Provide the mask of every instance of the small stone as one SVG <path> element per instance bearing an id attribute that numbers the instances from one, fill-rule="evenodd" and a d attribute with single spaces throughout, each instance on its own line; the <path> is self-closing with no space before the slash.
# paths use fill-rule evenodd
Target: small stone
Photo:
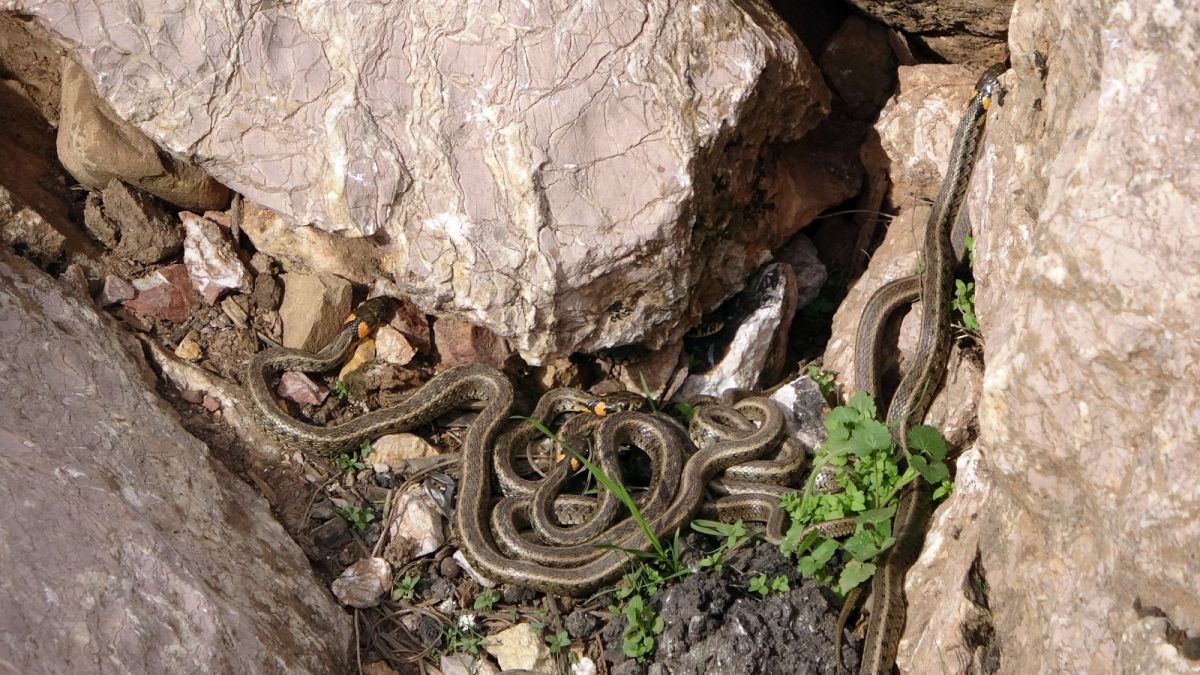
<path id="1" fill-rule="evenodd" d="M 297 273 L 289 273 L 283 277 L 284 293 L 282 306 L 279 311 L 284 327 L 284 346 L 309 350 L 317 350 L 329 343 L 341 328 L 344 320 L 351 310 L 352 288 L 348 281 L 329 274 L 314 275 Z"/>
<path id="2" fill-rule="evenodd" d="M 430 457 L 440 454 L 438 449 L 420 437 L 409 433 L 398 433 L 381 437 L 372 443 L 372 451 L 366 458 L 367 462 L 387 465 L 395 470 L 403 467 L 407 460 L 423 457 Z"/>
<path id="3" fill-rule="evenodd" d="M 112 275 L 106 275 L 103 280 L 102 287 L 96 301 L 102 307 L 108 307 L 134 298 L 137 292 L 130 283 L 119 277 Z"/>
<path id="4" fill-rule="evenodd" d="M 278 309 L 282 298 L 283 290 L 277 278 L 269 272 L 261 272 L 254 278 L 254 289 L 251 297 L 255 306 L 261 310 L 273 310 Z"/>
<path id="5" fill-rule="evenodd" d="M 252 256 L 250 262 L 250 267 L 256 276 L 264 274 L 270 274 L 275 268 L 275 263 L 273 258 L 261 251 L 256 251 Z"/>
<path id="6" fill-rule="evenodd" d="M 380 360 L 400 366 L 404 366 L 411 362 L 416 355 L 416 349 L 412 346 L 401 332 L 389 325 L 385 325 L 378 329 L 375 336 L 376 348 L 376 355 Z"/>
<path id="7" fill-rule="evenodd" d="M 496 675 L 500 672 L 487 658 L 476 658 L 464 653 L 457 653 L 442 656 L 439 663 L 439 668 L 443 675 Z"/>
<path id="8" fill-rule="evenodd" d="M 343 518 L 331 514 L 323 523 L 312 530 L 313 543 L 321 550 L 336 550 L 349 543 L 353 539 L 349 523 Z M 315 518 L 316 513 L 310 515 Z"/>
<path id="9" fill-rule="evenodd" d="M 366 558 L 356 562 L 346 569 L 339 578 L 333 581 L 331 589 L 335 596 L 342 604 L 361 609 L 375 607 L 391 588 L 392 567 L 383 558 Z"/>
<path id="10" fill-rule="evenodd" d="M 222 408 L 222 405 L 218 399 L 206 394 L 203 399 L 201 405 L 207 410 L 214 413 L 218 411 Z"/>
<path id="11" fill-rule="evenodd" d="M 396 514 L 389 531 L 389 541 L 383 553 L 385 559 L 394 565 L 401 566 L 415 558 L 434 552 L 445 543 L 444 520 L 443 516 L 427 495 L 421 485 L 415 485 L 397 495 L 393 503 L 392 513 Z"/>
<path id="12" fill-rule="evenodd" d="M 797 289 L 796 278 L 791 266 L 783 263 L 772 263 L 765 266 L 751 278 L 746 289 L 726 301 L 726 306 L 740 309 L 742 317 L 738 319 L 736 331 L 723 358 L 705 373 L 691 375 L 685 381 L 676 396 L 680 401 L 696 395 L 718 395 L 728 390 L 751 390 L 759 388 L 760 383 L 771 384 L 776 381 L 786 356 L 787 334 L 796 310 Z"/>
<path id="13" fill-rule="evenodd" d="M 71 263 L 63 272 L 60 278 L 72 288 L 78 291 L 86 297 L 90 297 L 90 292 L 89 283 L 85 272 L 79 264 Z"/>
<path id="14" fill-rule="evenodd" d="M 105 241 L 115 253 L 124 258 L 146 264 L 158 262 L 176 255 L 182 247 L 184 236 L 179 226 L 154 197 L 117 179 L 112 179 L 101 193 L 100 214 L 90 202 L 91 209 L 85 209 L 85 224 L 90 213 L 94 222 L 88 228 L 94 232 L 102 228 L 107 232 L 115 229 L 117 241 L 115 246 Z"/>
<path id="15" fill-rule="evenodd" d="M 435 323 L 433 331 L 434 342 L 438 353 L 441 357 L 441 366 L 445 368 L 464 363 L 482 363 L 501 369 L 511 353 L 506 341 L 486 329 L 460 320 L 448 318 L 441 318 Z"/>
<path id="16" fill-rule="evenodd" d="M 641 358 L 617 366 L 616 375 L 627 391 L 647 394 L 656 399 L 661 397 L 665 389 L 673 380 L 673 376 L 680 365 L 680 357 L 683 346 L 681 341 L 666 346 Z"/>
<path id="17" fill-rule="evenodd" d="M 429 353 L 432 348 L 432 332 L 427 315 L 410 301 L 404 298 L 395 298 L 397 301 L 394 313 L 389 325 L 400 331 L 417 351 L 423 353 Z"/>
<path id="18" fill-rule="evenodd" d="M 204 396 L 204 391 L 188 389 L 183 391 L 182 391 L 180 395 L 183 400 L 189 403 L 196 404 L 201 404 Z"/>
<path id="19" fill-rule="evenodd" d="M 454 553 L 453 558 L 462 570 L 466 572 L 470 577 L 482 586 L 486 588 L 493 588 L 497 586 L 497 583 L 479 574 L 470 564 L 460 550 Z"/>
<path id="20" fill-rule="evenodd" d="M 179 214 L 186 233 L 184 241 L 184 260 L 195 288 L 208 304 L 213 304 L 225 293 L 232 290 L 248 294 L 252 289 L 253 279 L 237 255 L 225 231 L 217 224 L 193 213 L 185 211 Z"/>
<path id="21" fill-rule="evenodd" d="M 578 386 L 580 374 L 579 366 L 566 357 L 560 357 L 551 360 L 541 366 L 532 369 L 532 375 L 539 388 L 546 391 L 556 388 Z"/>
<path id="22" fill-rule="evenodd" d="M 584 656 L 579 656 L 579 658 L 572 663 L 570 671 L 571 675 L 596 675 L 598 671 L 596 664 L 590 657 Z"/>
<path id="23" fill-rule="evenodd" d="M 573 639 L 579 640 L 587 638 L 593 635 L 600 626 L 600 619 L 593 612 L 583 609 L 577 609 L 566 616 L 564 623 L 569 636 Z"/>
<path id="24" fill-rule="evenodd" d="M 232 296 L 226 298 L 222 301 L 220 306 L 223 313 L 234 325 L 240 328 L 246 327 L 249 321 L 248 306 L 248 302 L 244 296 Z"/>
<path id="25" fill-rule="evenodd" d="M 137 313 L 123 306 L 114 310 L 113 315 L 122 321 L 132 329 L 143 333 L 148 332 L 151 328 L 150 323 Z"/>
<path id="26" fill-rule="evenodd" d="M 462 573 L 462 569 L 452 557 L 446 557 L 441 560 L 439 564 L 439 575 L 444 578 L 451 580 L 457 579 Z"/>
<path id="27" fill-rule="evenodd" d="M 800 441 L 809 448 L 815 448 L 824 442 L 827 434 L 823 422 L 823 416 L 828 407 L 826 400 L 818 385 L 808 375 L 802 375 L 779 387 L 771 394 L 770 399 L 778 403 L 785 413 L 784 417 L 787 434 Z"/>
<path id="28" fill-rule="evenodd" d="M 134 280 L 133 285 L 137 292 L 135 297 L 122 303 L 127 307 L 147 316 L 173 322 L 180 323 L 190 318 L 192 309 L 193 288 L 185 266 L 181 264 L 175 264 L 160 269 L 144 277 Z"/>
<path id="29" fill-rule="evenodd" d="M 338 379 L 344 379 L 348 375 L 376 358 L 376 343 L 374 339 L 367 338 L 359 342 L 351 356 L 339 371 Z"/>
<path id="30" fill-rule="evenodd" d="M 491 635 L 485 643 L 485 650 L 495 657 L 502 670 L 529 670 L 542 673 L 556 673 L 552 656 L 546 643 L 538 632 L 529 624 L 519 624 L 507 629 Z"/>
<path id="31" fill-rule="evenodd" d="M 198 331 L 192 330 L 187 333 L 177 346 L 174 353 L 180 358 L 190 362 L 194 362 L 199 361 L 203 354 L 202 348 L 199 342 L 200 335 Z"/>
<path id="32" fill-rule="evenodd" d="M 280 381 L 276 388 L 276 393 L 283 398 L 294 401 L 303 405 L 319 405 L 325 401 L 329 394 L 329 389 L 318 385 L 303 373 L 286 372 L 280 377 Z"/>

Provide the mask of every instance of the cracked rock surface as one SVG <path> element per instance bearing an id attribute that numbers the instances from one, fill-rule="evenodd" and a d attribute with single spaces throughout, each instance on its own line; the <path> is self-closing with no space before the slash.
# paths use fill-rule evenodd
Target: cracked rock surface
<path id="1" fill-rule="evenodd" d="M 115 111 L 176 156 L 194 161 L 218 180 L 278 214 L 288 226 L 372 239 L 353 256 L 359 269 L 380 271 L 425 311 L 454 315 L 509 339 L 527 360 L 638 342 L 652 348 L 675 341 L 700 315 L 740 288 L 748 272 L 807 221 L 781 214 L 814 213 L 852 194 L 857 176 L 829 176 L 824 167 L 774 161 L 775 143 L 799 140 L 829 112 L 830 94 L 809 54 L 777 15 L 759 1 L 710 3 L 618 2 L 592 12 L 579 5 L 513 2 L 359 4 L 336 10 L 302 4 L 187 3 L 169 8 L 112 1 L 24 0 L 7 6 L 33 17 L 71 51 Z M 820 191 L 770 191 L 769 185 L 821 185 Z M 274 255 L 273 240 L 254 238 L 256 247 Z"/>
<path id="2" fill-rule="evenodd" d="M 90 306 L 92 302 L 4 250 L 0 252 L 0 341 L 11 349 L 0 365 L 0 513 L 0 563 L 5 570 L 0 587 L 0 648 L 5 666 L 24 673 L 69 673 L 88 663 L 121 672 L 344 672 L 351 639 L 349 622 L 313 574 L 304 555 L 272 515 L 265 501 L 211 458 L 205 445 L 182 429 L 175 413 L 158 397 L 134 339 L 119 333 Z"/>

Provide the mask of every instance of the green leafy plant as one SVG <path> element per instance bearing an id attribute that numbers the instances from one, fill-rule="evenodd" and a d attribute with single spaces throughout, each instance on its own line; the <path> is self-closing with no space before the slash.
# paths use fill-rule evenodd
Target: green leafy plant
<path id="1" fill-rule="evenodd" d="M 698 562 L 698 567 L 702 569 L 710 569 L 714 571 L 720 571 L 725 556 L 752 538 L 753 534 L 749 532 L 743 521 L 739 519 L 733 523 L 704 520 L 694 520 L 691 525 L 692 529 L 703 534 L 725 539 L 718 547 Z"/>
<path id="2" fill-rule="evenodd" d="M 952 309 L 958 311 L 962 316 L 962 324 L 968 331 L 978 332 L 979 324 L 974 310 L 975 302 L 974 282 L 965 282 L 956 278 L 955 283 L 955 296 L 951 302 Z"/>
<path id="3" fill-rule="evenodd" d="M 351 505 L 336 508 L 336 513 L 344 519 L 360 534 L 365 532 L 370 523 L 374 521 L 375 515 L 373 511 L 366 508 Z"/>
<path id="4" fill-rule="evenodd" d="M 560 630 L 558 632 L 544 636 L 545 641 L 549 649 L 552 654 L 557 654 L 568 648 L 571 644 L 571 640 L 566 630 Z"/>
<path id="5" fill-rule="evenodd" d="M 349 395 L 349 389 L 347 385 L 344 381 L 339 379 L 333 383 L 332 390 L 335 396 L 340 400 L 346 400 Z"/>
<path id="6" fill-rule="evenodd" d="M 501 599 L 502 595 L 498 590 L 489 588 L 483 590 L 475 599 L 473 605 L 473 609 L 485 612 L 491 612 L 494 607 Z"/>
<path id="7" fill-rule="evenodd" d="M 420 577 L 415 575 L 407 575 L 394 581 L 391 597 L 392 601 L 410 601 L 415 597 L 416 585 L 420 581 Z"/>
<path id="8" fill-rule="evenodd" d="M 833 371 L 829 371 L 815 365 L 809 364 L 805 369 L 805 373 L 818 387 L 824 399 L 832 405 L 836 400 L 837 394 L 835 380 L 838 373 Z"/>
<path id="9" fill-rule="evenodd" d="M 480 635 L 475 627 L 473 615 L 461 615 L 457 622 L 443 627 L 442 636 L 442 647 L 441 652 L 444 654 L 467 653 L 473 656 L 478 656 L 485 640 L 484 636 Z"/>
<path id="10" fill-rule="evenodd" d="M 748 589 L 750 592 L 757 593 L 763 598 L 772 593 L 780 594 L 785 593 L 790 589 L 789 581 L 785 575 L 780 575 L 770 578 L 764 574 L 760 574 L 750 578 Z"/>
<path id="11" fill-rule="evenodd" d="M 781 497 L 781 505 L 791 517 L 792 525 L 780 548 L 799 557 L 798 568 L 804 576 L 832 586 L 843 595 L 870 578 L 876 569 L 874 560 L 893 544 L 892 525 L 900 490 L 920 476 L 931 485 L 937 498 L 947 495 L 952 487 L 945 462 L 946 448 L 939 432 L 932 427 L 918 426 L 909 429 L 907 437 L 909 452 L 904 470 L 900 468 L 891 433 L 885 425 L 877 420 L 877 408 L 872 398 L 864 392 L 857 392 L 846 405 L 833 409 L 824 420 L 829 437 L 816 454 L 812 476 L 803 493 L 793 493 Z M 854 518 L 854 531 L 845 541 L 832 538 L 815 529 L 804 532 L 812 525 L 842 518 Z M 813 489 L 814 477 L 826 466 L 832 466 L 841 492 L 817 494 Z M 846 564 L 836 581 L 829 564 L 839 552 Z"/>
<path id="12" fill-rule="evenodd" d="M 610 606 L 609 610 L 620 614 L 627 620 L 623 635 L 623 651 L 626 656 L 641 662 L 656 649 L 656 636 L 663 632 L 665 623 L 661 616 L 648 607 L 642 596 L 636 595 L 620 608 Z"/>
<path id="13" fill-rule="evenodd" d="M 370 440 L 364 440 L 359 448 L 350 452 L 338 454 L 333 458 L 336 467 L 343 472 L 349 472 L 361 470 L 366 468 L 365 458 L 372 452 L 372 446 Z"/>

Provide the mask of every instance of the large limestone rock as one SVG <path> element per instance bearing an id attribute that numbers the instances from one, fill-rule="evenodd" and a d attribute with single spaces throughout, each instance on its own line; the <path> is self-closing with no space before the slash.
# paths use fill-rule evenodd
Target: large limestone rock
<path id="1" fill-rule="evenodd" d="M 1200 326 L 1193 317 L 1200 300 L 1200 165 L 1199 74 L 1191 48 L 1200 38 L 1200 7 L 1194 3 L 1128 2 L 1018 2 L 1013 13 L 1011 91 L 990 128 L 990 151 L 977 170 L 983 187 L 969 206 L 978 234 L 979 309 L 987 361 L 980 418 L 983 462 L 996 481 L 980 544 L 1004 667 L 1007 672 L 1195 672 L 1200 618 L 1200 480 Z"/>
<path id="2" fill-rule="evenodd" d="M 792 214 L 810 214 L 846 198 L 857 186 L 857 176 L 840 177 L 831 190 L 797 193 L 786 186 L 827 184 L 823 163 L 775 162 L 771 144 L 801 139 L 828 111 L 829 94 L 811 57 L 761 0 L 681 3 L 629 1 L 592 6 L 508 0 L 462 3 L 277 3 L 266 6 L 194 2 L 176 6 L 71 0 L 10 0 L 6 6 L 35 17 L 71 50 L 115 111 L 177 156 L 194 159 L 215 177 L 296 225 L 369 239 L 352 257 L 351 269 L 383 273 L 427 312 L 453 314 L 511 340 L 528 360 L 639 341 L 652 347 L 673 342 L 706 311 L 740 288 L 748 272 L 807 221 Z M 279 226 L 246 227 L 257 248 L 283 258 L 278 239 L 256 234 Z"/>
<path id="3" fill-rule="evenodd" d="M 186 433 L 155 392 L 136 341 L 118 334 L 83 298 L 5 250 L 0 250 L 0 341 L 6 353 L 0 364 L 0 568 L 0 669 L 24 673 L 60 673 L 99 669 L 117 672 L 347 672 L 350 623 L 312 573 L 303 554 L 273 518 L 266 503 L 210 457 L 207 447 Z"/>

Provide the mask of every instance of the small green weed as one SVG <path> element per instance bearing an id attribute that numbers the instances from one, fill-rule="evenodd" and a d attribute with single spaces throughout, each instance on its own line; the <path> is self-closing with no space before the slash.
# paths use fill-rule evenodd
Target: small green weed
<path id="1" fill-rule="evenodd" d="M 333 383 L 332 390 L 335 396 L 340 400 L 346 400 L 349 395 L 349 389 L 347 385 L 344 381 L 339 379 Z"/>
<path id="2" fill-rule="evenodd" d="M 974 311 L 975 297 L 974 283 L 955 279 L 955 296 L 951 302 L 952 309 L 958 311 L 962 316 L 962 324 L 968 331 L 979 332 L 979 324 Z"/>
<path id="3" fill-rule="evenodd" d="M 568 648 L 571 644 L 571 640 L 566 630 L 561 630 L 556 633 L 544 636 L 545 641 L 549 649 L 552 654 L 557 654 Z"/>
<path id="4" fill-rule="evenodd" d="M 837 395 L 835 380 L 838 373 L 834 371 L 829 371 L 815 365 L 809 364 L 805 369 L 805 373 L 818 387 L 823 397 L 830 405 L 834 405 L 836 401 Z"/>
<path id="5" fill-rule="evenodd" d="M 456 623 L 443 627 L 441 654 L 467 653 L 473 656 L 478 656 L 485 640 L 484 636 L 480 635 L 476 629 L 473 615 L 466 614 L 461 616 Z"/>
<path id="6" fill-rule="evenodd" d="M 831 494 L 813 493 L 811 478 L 803 493 L 792 493 L 781 498 L 781 504 L 792 518 L 792 524 L 781 548 L 799 557 L 798 568 L 804 576 L 832 586 L 842 596 L 874 575 L 876 557 L 893 544 L 892 523 L 900 490 L 921 475 L 933 488 L 936 499 L 948 494 L 952 488 L 945 462 L 946 446 L 939 432 L 932 427 L 918 426 L 909 429 L 907 467 L 902 472 L 888 427 L 876 419 L 877 409 L 872 397 L 864 392 L 857 392 L 847 404 L 831 411 L 824 419 L 829 438 L 818 450 L 814 463 L 813 478 L 826 465 L 836 467 L 836 481 L 843 491 Z M 801 532 L 810 525 L 845 517 L 855 517 L 856 531 L 844 541 L 829 538 L 815 529 L 801 539 Z M 827 565 L 840 551 L 846 563 L 840 576 L 836 581 Z"/>
<path id="7" fill-rule="evenodd" d="M 750 592 L 757 593 L 764 598 L 771 593 L 782 594 L 790 590 L 790 585 L 788 579 L 785 575 L 779 575 L 769 579 L 765 574 L 760 574 L 750 578 L 748 589 Z"/>
<path id="8" fill-rule="evenodd" d="M 365 458 L 371 453 L 372 449 L 371 441 L 365 439 L 359 448 L 348 453 L 342 453 L 335 456 L 334 459 L 335 466 L 342 472 L 347 472 L 358 471 L 366 468 Z"/>
<path id="9" fill-rule="evenodd" d="M 732 523 L 704 520 L 694 520 L 691 525 L 692 529 L 703 534 L 719 538 L 724 538 L 724 542 L 716 549 L 699 561 L 698 565 L 700 569 L 710 569 L 714 571 L 720 571 L 725 556 L 751 539 L 753 535 L 748 530 L 742 520 Z"/>
<path id="10" fill-rule="evenodd" d="M 392 601 L 410 601 L 415 597 L 416 585 L 420 581 L 420 577 L 415 575 L 407 575 L 403 577 L 395 580 L 391 594 Z"/>
<path id="11" fill-rule="evenodd" d="M 656 650 L 656 636 L 664 631 L 665 623 L 661 616 L 646 606 L 643 596 L 635 595 L 621 608 L 610 606 L 609 610 L 625 617 L 626 624 L 623 634 L 623 651 L 626 656 L 641 662 Z"/>
<path id="12" fill-rule="evenodd" d="M 335 512 L 344 519 L 360 534 L 365 532 L 370 523 L 374 521 L 375 517 L 374 513 L 371 509 L 350 505 L 352 506 L 338 507 Z"/>
<path id="13" fill-rule="evenodd" d="M 484 612 L 491 612 L 496 604 L 501 600 L 502 595 L 498 590 L 489 588 L 484 590 L 474 599 L 473 609 Z"/>

